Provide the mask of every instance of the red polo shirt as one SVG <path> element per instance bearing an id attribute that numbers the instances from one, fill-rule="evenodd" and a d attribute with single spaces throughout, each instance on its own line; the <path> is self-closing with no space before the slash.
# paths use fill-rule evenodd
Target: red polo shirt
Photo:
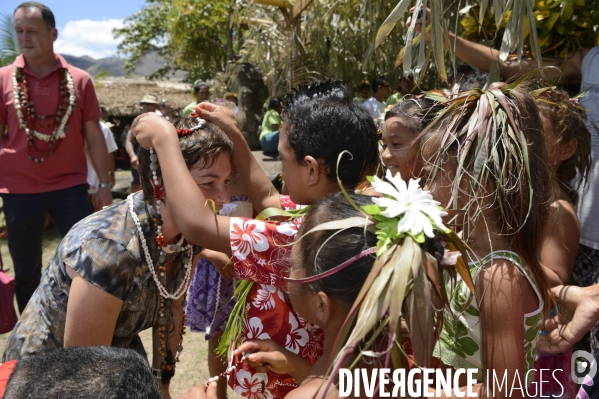
<path id="1" fill-rule="evenodd" d="M 56 55 L 56 63 L 54 69 L 41 78 L 27 68 L 21 54 L 13 64 L 0 69 L 0 126 L 8 125 L 7 135 L 0 141 L 0 193 L 22 194 L 39 193 L 63 189 L 86 183 L 87 171 L 86 158 L 84 152 L 84 137 L 83 126 L 84 122 L 101 119 L 101 113 L 91 77 L 84 71 L 69 65 L 60 55 Z M 63 76 L 58 69 L 66 67 L 72 76 L 76 94 L 77 104 L 69 119 L 65 138 L 56 142 L 54 154 L 45 157 L 45 162 L 34 163 L 29 159 L 26 133 L 19 125 L 13 98 L 13 71 L 14 67 L 23 67 L 27 76 L 30 97 L 34 104 L 36 114 L 45 115 L 56 115 L 59 99 L 59 86 Z M 52 128 L 36 127 L 37 131 L 48 134 L 52 133 Z M 39 148 L 46 148 L 43 143 Z"/>

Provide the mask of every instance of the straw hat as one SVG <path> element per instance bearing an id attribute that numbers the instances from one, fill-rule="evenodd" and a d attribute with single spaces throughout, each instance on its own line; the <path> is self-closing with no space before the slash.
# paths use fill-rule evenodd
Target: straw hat
<path id="1" fill-rule="evenodd" d="M 152 93 L 146 93 L 140 102 L 140 105 L 145 104 L 152 104 L 159 105 L 159 103 L 158 96 Z"/>

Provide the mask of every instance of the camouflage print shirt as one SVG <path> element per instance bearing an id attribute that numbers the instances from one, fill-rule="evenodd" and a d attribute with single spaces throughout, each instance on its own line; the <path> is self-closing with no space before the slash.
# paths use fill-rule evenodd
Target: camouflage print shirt
<path id="1" fill-rule="evenodd" d="M 145 358 L 146 354 L 138 333 L 153 326 L 157 320 L 157 313 L 159 305 L 159 293 L 144 257 L 136 225 L 132 220 L 127 201 L 122 201 L 87 217 L 74 226 L 61 242 L 42 277 L 41 281 L 9 338 L 4 355 L 4 361 L 21 358 L 50 351 L 63 346 L 67 307 L 71 282 L 64 266 L 69 266 L 88 282 L 123 301 L 123 307 L 117 321 L 111 346 L 134 349 Z M 154 263 L 157 261 L 159 252 L 154 238 L 151 220 L 141 192 L 134 195 L 134 208 L 139 220 Z M 167 255 L 166 262 L 174 261 L 174 277 L 168 282 L 167 290 L 172 293 L 181 283 L 185 275 L 183 266 L 187 252 Z M 199 250 L 195 246 L 194 254 Z"/>

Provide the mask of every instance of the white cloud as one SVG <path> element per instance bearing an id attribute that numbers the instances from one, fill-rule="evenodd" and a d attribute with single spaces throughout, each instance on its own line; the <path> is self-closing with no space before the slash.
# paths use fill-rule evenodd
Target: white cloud
<path id="1" fill-rule="evenodd" d="M 54 48 L 57 53 L 79 56 L 86 55 L 96 59 L 107 57 L 114 55 L 119 41 L 113 37 L 112 29 L 123 27 L 123 19 L 111 19 L 99 21 L 94 21 L 87 19 L 82 20 L 69 21 L 64 28 L 59 28 L 59 33 Z"/>

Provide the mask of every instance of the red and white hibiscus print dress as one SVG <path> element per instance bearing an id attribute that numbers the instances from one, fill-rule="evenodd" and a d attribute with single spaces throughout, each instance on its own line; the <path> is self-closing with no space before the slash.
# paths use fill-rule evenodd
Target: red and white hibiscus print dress
<path id="1" fill-rule="evenodd" d="M 288 277 L 290 266 L 289 258 L 291 249 L 289 244 L 294 241 L 303 217 L 284 222 L 263 221 L 233 217 L 230 223 L 230 239 L 236 277 L 255 282 L 247 298 L 242 333 L 242 341 L 261 339 L 270 339 L 282 345 L 288 350 L 301 356 L 313 364 L 322 354 L 324 334 L 320 328 L 304 320 L 295 312 L 287 295 L 280 287 L 284 287 L 284 277 Z M 260 373 L 244 362 L 229 376 L 229 384 L 237 394 L 250 399 L 281 399 L 298 385 L 290 375 L 283 375 L 272 372 Z M 300 209 L 286 196 L 281 196 L 282 208 L 286 210 Z"/>

